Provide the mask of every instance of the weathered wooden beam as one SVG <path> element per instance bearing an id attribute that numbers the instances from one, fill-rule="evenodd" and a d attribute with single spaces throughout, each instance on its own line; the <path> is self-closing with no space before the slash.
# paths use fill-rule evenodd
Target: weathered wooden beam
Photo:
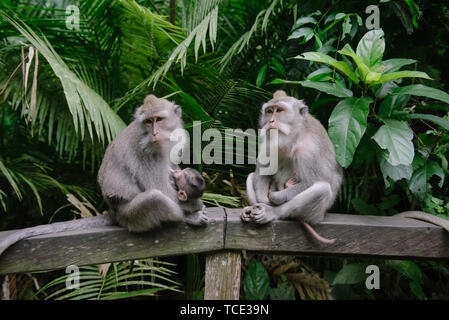
<path id="1" fill-rule="evenodd" d="M 73 264 L 78 266 L 146 258 L 151 257 L 181 255 L 190 253 L 211 252 L 224 249 L 224 210 L 220 208 L 208 208 L 208 215 L 215 220 L 206 227 L 191 228 L 183 223 L 168 225 L 150 232 L 136 234 L 119 227 L 104 227 L 87 230 L 66 232 L 44 235 L 22 240 L 6 250 L 0 257 L 0 274 L 16 273 L 56 269 L 60 269 Z M 0 237 L 7 235 L 10 231 L 0 232 Z"/>
<path id="2" fill-rule="evenodd" d="M 205 288 L 204 300 L 238 300 L 240 291 L 241 258 L 241 252 L 236 252 L 224 251 L 206 256 Z"/>
<path id="3" fill-rule="evenodd" d="M 271 253 L 284 253 L 308 255 L 359 256 L 386 258 L 421 258 L 428 259 L 449 258 L 449 234 L 441 228 L 428 223 L 407 218 L 337 214 L 328 214 L 322 223 L 314 225 L 315 230 L 324 237 L 337 239 L 335 243 L 330 245 L 322 244 L 314 240 L 299 222 L 291 221 L 275 221 L 269 224 L 260 226 L 253 223 L 242 223 L 239 217 L 240 209 L 226 209 L 227 216 L 225 248 L 230 250 L 234 249 L 239 250 L 243 249 Z"/>
<path id="4" fill-rule="evenodd" d="M 224 216 L 225 210 L 218 208 L 208 208 L 209 215 L 216 221 L 203 228 L 191 228 L 182 223 L 171 225 L 144 234 L 132 234 L 119 227 L 98 228 L 73 232 L 66 232 L 30 238 L 19 242 L 4 252 L 0 257 L 0 274 L 37 271 L 64 268 L 68 265 L 86 265 L 151 257 L 177 255 L 191 253 L 246 250 L 280 254 L 285 253 L 303 255 L 361 256 L 384 258 L 449 259 L 449 234 L 439 227 L 420 221 L 404 218 L 335 214 L 328 214 L 323 222 L 314 226 L 317 231 L 325 237 L 338 239 L 333 245 L 324 245 L 313 240 L 300 223 L 295 221 L 277 221 L 261 226 L 250 223 L 242 223 L 239 218 L 240 209 L 226 209 L 227 221 Z M 0 238 L 5 236 L 12 231 L 0 232 Z"/>

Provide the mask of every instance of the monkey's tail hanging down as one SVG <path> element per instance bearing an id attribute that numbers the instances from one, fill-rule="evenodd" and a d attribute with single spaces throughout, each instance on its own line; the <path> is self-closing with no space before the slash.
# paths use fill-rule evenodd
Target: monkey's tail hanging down
<path id="1" fill-rule="evenodd" d="M 416 219 L 431 223 L 438 226 L 442 227 L 444 229 L 449 232 L 449 220 L 441 218 L 437 216 L 423 212 L 419 211 L 406 211 L 399 214 L 394 215 L 394 217 L 399 217 Z"/>
<path id="2" fill-rule="evenodd" d="M 104 226 L 110 226 L 114 224 L 112 219 L 107 213 L 102 215 L 69 221 L 53 223 L 52 224 L 44 225 L 37 226 L 15 231 L 8 235 L 4 239 L 0 238 L 0 255 L 9 247 L 19 241 L 33 236 L 41 235 L 60 232 L 78 230 L 93 228 Z"/>
<path id="3" fill-rule="evenodd" d="M 314 238 L 320 242 L 327 244 L 332 244 L 337 240 L 335 239 L 328 239 L 323 237 L 316 232 L 307 222 L 303 221 L 301 221 L 301 222 L 311 234 Z"/>

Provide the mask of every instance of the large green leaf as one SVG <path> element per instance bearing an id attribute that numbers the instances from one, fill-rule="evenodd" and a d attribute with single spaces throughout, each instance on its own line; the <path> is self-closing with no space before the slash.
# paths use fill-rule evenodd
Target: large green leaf
<path id="1" fill-rule="evenodd" d="M 269 293 L 271 301 L 272 300 L 294 300 L 295 298 L 295 293 L 294 288 L 291 283 L 290 283 L 286 281 L 281 283 L 278 287 L 279 288 L 271 288 Z"/>
<path id="2" fill-rule="evenodd" d="M 364 63 L 370 68 L 382 62 L 382 59 L 385 48 L 384 32 L 381 30 L 371 30 L 366 33 L 359 42 L 356 51 L 357 56 L 361 57 Z"/>
<path id="3" fill-rule="evenodd" d="M 367 276 L 365 272 L 366 268 L 364 264 L 347 264 L 340 270 L 334 279 L 332 285 L 341 284 L 354 284 L 362 282 L 366 279 Z"/>
<path id="4" fill-rule="evenodd" d="M 414 147 L 412 142 L 413 134 L 412 130 L 404 123 L 396 120 L 385 120 L 385 124 L 378 129 L 373 138 L 382 149 L 387 149 L 388 153 L 387 160 L 391 165 L 396 166 L 401 164 L 405 165 L 409 165 L 412 163 L 414 156 Z"/>
<path id="5" fill-rule="evenodd" d="M 442 169 L 439 164 L 433 161 L 425 161 L 423 166 L 416 170 L 413 174 L 409 182 L 409 188 L 414 194 L 420 198 L 424 197 L 426 193 L 430 192 L 430 185 L 427 183 L 431 176 L 435 175 L 441 178 L 440 179 L 439 186 L 442 187 L 444 182 L 445 175 Z"/>
<path id="6" fill-rule="evenodd" d="M 293 58 L 316 62 L 323 63 L 330 65 L 340 71 L 351 79 L 355 83 L 360 82 L 357 76 L 347 63 L 343 62 L 344 61 L 339 61 L 327 55 L 320 52 L 306 52 Z"/>
<path id="7" fill-rule="evenodd" d="M 416 60 L 410 59 L 394 58 L 392 59 L 386 60 L 382 62 L 383 67 L 384 65 L 383 74 L 384 74 L 397 71 L 403 66 L 411 64 L 416 62 Z"/>
<path id="8" fill-rule="evenodd" d="M 247 270 L 243 286 L 244 291 L 247 299 L 250 300 L 262 300 L 266 299 L 269 293 L 270 288 L 269 277 L 267 272 L 262 264 L 256 260 L 253 260 L 250 264 Z"/>
<path id="9" fill-rule="evenodd" d="M 387 265 L 389 265 L 396 269 L 398 272 L 410 279 L 416 281 L 420 283 L 423 279 L 423 275 L 421 270 L 419 266 L 415 263 L 411 261 L 403 260 L 389 260 L 391 261 L 387 261 Z"/>
<path id="10" fill-rule="evenodd" d="M 331 80 L 330 74 L 333 72 L 332 69 L 331 69 L 327 67 L 323 67 L 314 71 L 308 75 L 306 80 L 314 81 L 318 81 Z"/>
<path id="11" fill-rule="evenodd" d="M 359 143 L 365 132 L 367 124 L 367 118 L 369 111 L 369 106 L 372 101 L 368 96 L 364 98 L 348 98 L 339 102 L 334 109 L 329 119 L 329 135 L 335 147 L 336 155 L 337 160 L 342 167 L 347 168 L 352 162 L 354 154 Z"/>
<path id="12" fill-rule="evenodd" d="M 333 83 L 323 82 L 316 82 L 307 80 L 305 81 L 299 81 L 298 83 L 303 86 L 306 87 L 315 89 L 323 92 L 328 94 L 343 98 L 350 97 L 354 96 L 353 95 L 352 91 L 346 88 L 342 87 L 339 86 Z"/>
<path id="13" fill-rule="evenodd" d="M 372 84 L 380 84 L 384 82 L 402 78 L 410 77 L 417 78 L 431 79 L 426 73 L 417 71 L 413 71 L 403 70 L 405 71 L 394 72 L 381 75 L 379 79 Z"/>
<path id="14" fill-rule="evenodd" d="M 306 24 L 310 23 L 315 24 L 317 23 L 316 19 L 312 17 L 302 17 L 298 19 L 293 26 L 292 29 L 294 29 L 298 28 L 303 25 Z"/>
<path id="15" fill-rule="evenodd" d="M 388 95 L 382 102 L 380 105 L 378 115 L 383 118 L 390 118 L 394 109 L 397 109 L 402 106 L 406 102 L 407 98 L 407 96 L 397 95 Z"/>
<path id="16" fill-rule="evenodd" d="M 346 44 L 342 49 L 338 51 L 341 54 L 349 56 L 354 60 L 359 71 L 362 81 L 366 82 L 366 79 L 370 71 L 369 67 L 365 64 L 362 58 L 356 54 L 350 46 L 349 44 Z"/>
<path id="17" fill-rule="evenodd" d="M 429 114 L 424 114 L 415 113 L 411 114 L 407 114 L 410 119 L 420 119 L 429 121 L 434 123 L 449 131 L 449 121 L 444 118 Z"/>
<path id="18" fill-rule="evenodd" d="M 309 38 L 311 34 L 313 36 L 314 33 L 312 28 L 308 27 L 303 27 L 305 28 L 300 28 L 294 31 L 286 40 L 297 39 L 304 37 L 307 39 L 308 38 Z"/>
<path id="19" fill-rule="evenodd" d="M 392 94 L 405 95 L 409 95 L 420 96 L 435 99 L 449 104 L 449 94 L 441 90 L 419 84 L 411 85 L 403 87 L 399 87 L 392 90 Z"/>
<path id="20" fill-rule="evenodd" d="M 312 88 L 324 92 L 324 93 L 332 95 L 343 98 L 352 97 L 353 94 L 352 91 L 346 88 L 340 87 L 335 84 L 327 82 L 318 82 L 308 80 L 302 81 L 295 81 L 279 79 L 277 78 L 270 83 L 275 84 L 282 84 L 286 83 L 295 84 L 299 84 L 305 87 Z"/>
<path id="21" fill-rule="evenodd" d="M 385 158 L 382 158 L 380 164 L 380 168 L 384 178 L 384 181 L 387 187 L 389 186 L 388 177 L 390 177 L 393 181 L 397 181 L 403 179 L 409 180 L 412 176 L 413 172 L 413 168 L 412 165 L 400 165 L 394 166 L 389 163 Z"/>

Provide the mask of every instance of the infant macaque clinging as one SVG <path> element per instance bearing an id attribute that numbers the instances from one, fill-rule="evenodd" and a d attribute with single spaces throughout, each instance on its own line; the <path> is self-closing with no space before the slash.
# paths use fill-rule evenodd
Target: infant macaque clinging
<path id="1" fill-rule="evenodd" d="M 201 174 L 197 170 L 190 168 L 186 168 L 184 169 L 172 170 L 172 182 L 177 193 L 178 201 L 179 204 L 184 213 L 185 218 L 184 221 L 191 225 L 200 225 L 205 224 L 209 221 L 208 217 L 204 214 L 206 208 L 200 198 L 203 194 L 206 187 L 205 181 Z"/>

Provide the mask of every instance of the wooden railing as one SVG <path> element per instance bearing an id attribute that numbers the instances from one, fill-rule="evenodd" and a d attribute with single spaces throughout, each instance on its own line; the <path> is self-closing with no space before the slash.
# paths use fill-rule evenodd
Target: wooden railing
<path id="1" fill-rule="evenodd" d="M 329 245 L 321 244 L 312 239 L 300 223 L 293 221 L 278 221 L 262 226 L 241 222 L 239 217 L 240 209 L 208 208 L 208 214 L 214 221 L 205 227 L 192 228 L 182 223 L 167 225 L 162 228 L 142 234 L 133 234 L 120 227 L 103 227 L 86 230 L 65 232 L 39 236 L 23 240 L 6 250 L 0 257 L 0 274 L 20 273 L 64 268 L 69 265 L 88 265 L 128 260 L 198 253 L 207 253 L 206 262 L 206 278 L 205 299 L 238 299 L 240 284 L 241 250 L 278 254 L 351 256 L 404 259 L 449 259 L 449 234 L 441 228 L 428 223 L 405 218 L 338 214 L 327 214 L 325 221 L 313 226 L 319 233 L 328 238 L 337 238 L 336 243 Z M 12 231 L 0 232 L 0 239 L 6 236 Z"/>

